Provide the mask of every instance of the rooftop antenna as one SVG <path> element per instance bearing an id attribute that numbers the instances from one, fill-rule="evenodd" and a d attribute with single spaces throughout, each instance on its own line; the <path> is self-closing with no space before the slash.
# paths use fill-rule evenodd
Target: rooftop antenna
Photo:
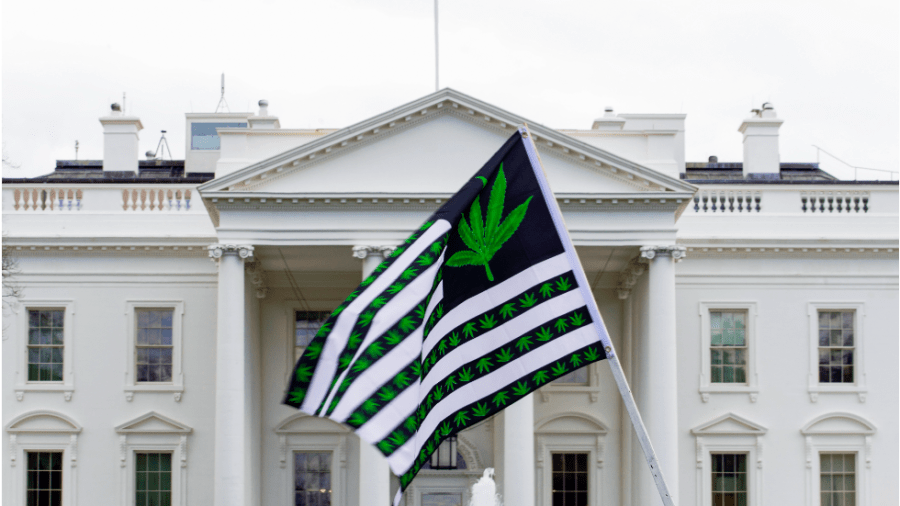
<path id="1" fill-rule="evenodd" d="M 79 142 L 77 139 L 75 142 L 75 159 L 77 162 L 78 158 Z"/>
<path id="2" fill-rule="evenodd" d="M 156 151 L 147 151 L 146 154 L 147 159 L 150 160 L 163 159 L 164 152 L 168 152 L 169 159 L 172 160 L 172 155 L 165 136 L 167 130 L 161 130 L 161 137 L 157 146 Z"/>
<path id="3" fill-rule="evenodd" d="M 230 109 L 226 101 L 224 96 L 225 90 L 225 83 L 224 72 L 221 75 L 221 91 L 220 100 L 215 111 L 217 114 L 219 111 L 219 109 L 223 107 L 230 112 Z"/>

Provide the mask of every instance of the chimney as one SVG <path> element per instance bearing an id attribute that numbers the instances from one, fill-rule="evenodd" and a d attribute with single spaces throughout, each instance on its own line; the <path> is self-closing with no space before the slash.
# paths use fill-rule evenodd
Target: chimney
<path id="1" fill-rule="evenodd" d="M 248 118 L 249 127 L 252 129 L 276 129 L 280 128 L 280 124 L 279 119 L 275 116 L 269 116 L 268 109 L 268 101 L 264 99 L 258 101 L 259 111 L 257 115 Z"/>
<path id="2" fill-rule="evenodd" d="M 143 127 L 141 121 L 136 117 L 124 116 L 118 103 L 112 103 L 110 115 L 99 118 L 104 130 L 104 144 L 103 171 L 128 171 L 138 173 L 138 165 L 139 151 L 138 146 L 139 138 L 138 133 Z"/>
<path id="3" fill-rule="evenodd" d="M 626 121 L 624 118 L 618 118 L 613 109 L 610 105 L 605 108 L 603 117 L 595 119 L 591 129 L 596 130 L 622 130 Z"/>
<path id="4" fill-rule="evenodd" d="M 743 174 L 745 178 L 776 179 L 780 177 L 780 161 L 778 137 L 778 131 L 784 120 L 778 118 L 772 103 L 765 102 L 760 109 L 753 109 L 751 117 L 744 120 L 739 129 L 743 136 Z"/>

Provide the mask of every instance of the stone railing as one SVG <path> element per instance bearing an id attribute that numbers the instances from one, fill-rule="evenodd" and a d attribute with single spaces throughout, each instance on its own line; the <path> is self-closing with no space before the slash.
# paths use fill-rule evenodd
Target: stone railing
<path id="1" fill-rule="evenodd" d="M 157 186 L 107 185 L 80 185 L 71 187 L 60 185 L 32 186 L 6 185 L 3 190 L 4 200 L 4 212 L 46 213 L 91 212 L 142 212 L 146 213 L 175 212 L 195 212 L 197 206 L 193 200 L 197 194 L 194 187 L 185 185 Z M 205 212 L 201 204 L 200 212 Z"/>
<path id="2" fill-rule="evenodd" d="M 693 211 L 699 213 L 760 213 L 762 209 L 762 192 L 757 190 L 713 189 L 700 189 L 694 197 Z"/>
<path id="3" fill-rule="evenodd" d="M 685 215 L 709 216 L 750 214 L 755 215 L 789 214 L 810 215 L 865 215 L 875 213 L 897 214 L 897 185 L 876 185 L 861 187 L 857 185 L 812 186 L 800 187 L 793 185 L 765 185 L 754 186 L 746 185 L 698 185 L 699 189 L 686 210 Z"/>
<path id="4" fill-rule="evenodd" d="M 867 213 L 869 209 L 869 204 L 870 192 L 866 191 L 810 191 L 800 193 L 801 209 L 804 213 L 817 213 L 821 214 L 832 213 Z"/>

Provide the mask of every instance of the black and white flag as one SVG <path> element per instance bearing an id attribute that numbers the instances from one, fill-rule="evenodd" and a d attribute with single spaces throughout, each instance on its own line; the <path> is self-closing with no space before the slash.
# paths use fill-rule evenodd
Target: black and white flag
<path id="1" fill-rule="evenodd" d="M 378 447 L 402 485 L 394 504 L 443 440 L 499 412 L 536 389 L 576 369 L 606 358 L 612 347 L 554 197 L 549 188 L 530 134 L 523 128 L 513 135 L 476 175 L 390 256 L 335 310 L 298 361 L 284 402 L 312 415 L 321 416 L 350 426 L 362 439 Z"/>

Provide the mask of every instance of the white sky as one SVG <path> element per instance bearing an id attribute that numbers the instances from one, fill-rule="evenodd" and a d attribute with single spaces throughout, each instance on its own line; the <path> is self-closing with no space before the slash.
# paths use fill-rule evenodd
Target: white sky
<path id="1" fill-rule="evenodd" d="M 900 41 L 898 33 L 899 2 L 758 0 L 750 1 L 632 1 L 440 0 L 441 87 L 448 86 L 548 126 L 558 128 L 588 128 L 608 104 L 621 113 L 686 113 L 687 161 L 704 161 L 713 153 L 722 161 L 742 161 L 741 136 L 736 130 L 751 108 L 771 100 L 782 119 L 780 146 L 782 162 L 816 162 L 815 143 L 853 165 L 896 171 L 900 166 Z M 232 111 L 255 111 L 258 99 L 269 99 L 269 112 L 280 117 L 283 127 L 343 127 L 434 92 L 433 4 L 432 0 L 304 1 L 155 0 L 149 3 L 95 0 L 37 2 L 7 0 L 2 3 L 2 136 L 5 155 L 21 168 L 4 171 L 4 177 L 30 177 L 53 171 L 56 159 L 74 159 L 74 140 L 80 140 L 79 159 L 102 159 L 102 128 L 97 119 L 127 92 L 127 112 L 142 119 L 140 152 L 155 149 L 160 130 L 166 128 L 175 159 L 184 155 L 184 112 L 214 111 L 219 98 L 219 75 L 226 73 L 226 99 Z M 841 177 L 852 177 L 852 170 L 822 155 L 822 167 Z"/>

